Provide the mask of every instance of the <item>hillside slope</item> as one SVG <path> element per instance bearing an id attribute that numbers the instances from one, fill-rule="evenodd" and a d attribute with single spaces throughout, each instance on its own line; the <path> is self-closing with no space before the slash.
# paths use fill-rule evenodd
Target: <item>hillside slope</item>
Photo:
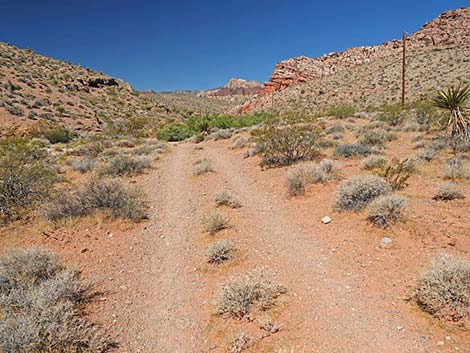
<path id="1" fill-rule="evenodd" d="M 359 104 L 364 106 L 381 104 L 398 98 L 397 90 L 401 83 L 401 58 L 402 46 L 401 41 L 393 40 L 378 46 L 366 46 L 348 49 L 342 52 L 328 54 L 317 58 L 297 57 L 280 62 L 275 66 L 269 81 L 265 83 L 265 95 L 253 100 L 240 108 L 240 111 L 275 109 L 276 101 L 283 109 L 304 108 L 327 104 L 344 103 Z M 470 7 L 445 12 L 425 25 L 418 31 L 410 35 L 407 40 L 408 53 L 407 64 L 408 92 L 411 99 L 425 94 L 427 89 L 458 80 L 468 81 L 468 59 L 470 40 Z"/>
<path id="2" fill-rule="evenodd" d="M 26 133 L 39 123 L 63 125 L 80 134 L 85 134 L 99 131 L 109 122 L 124 122 L 130 118 L 147 118 L 158 124 L 171 120 L 182 119 L 187 112 L 214 113 L 230 108 L 230 103 L 209 97 L 194 97 L 178 94 L 160 94 L 152 92 L 137 92 L 128 83 L 90 69 L 53 59 L 37 54 L 30 50 L 22 50 L 5 43 L 0 43 L 0 134 Z"/>

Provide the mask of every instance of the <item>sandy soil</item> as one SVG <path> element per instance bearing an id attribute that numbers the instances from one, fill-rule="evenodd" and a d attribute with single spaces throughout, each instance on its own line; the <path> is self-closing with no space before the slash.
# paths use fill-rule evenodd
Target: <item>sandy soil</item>
<path id="1" fill-rule="evenodd" d="M 334 213 L 331 207 L 335 191 L 342 178 L 359 173 L 358 160 L 343 161 L 339 178 L 327 184 L 310 186 L 305 196 L 289 199 L 284 186 L 285 169 L 260 170 L 257 158 L 244 159 L 242 150 L 229 150 L 230 141 L 201 144 L 204 149 L 196 149 L 194 144 L 173 145 L 171 152 L 164 155 L 149 173 L 133 180 L 143 187 L 150 206 L 149 220 L 136 226 L 125 222 L 109 222 L 98 219 L 89 219 L 53 229 L 44 224 L 30 230 L 27 223 L 11 225 L 2 231 L 0 246 L 39 244 L 57 251 L 93 279 L 104 293 L 101 300 L 91 305 L 88 311 L 120 344 L 119 352 L 226 352 L 234 334 L 244 331 L 252 337 L 252 346 L 246 352 L 360 352 L 368 353 L 439 352 L 470 352 L 470 336 L 468 328 L 438 321 L 424 314 L 406 299 L 410 289 L 420 274 L 441 250 L 470 256 L 468 199 L 445 204 L 431 201 L 431 195 L 439 181 L 438 164 L 429 164 L 402 193 L 409 198 L 407 221 L 386 230 L 379 230 L 366 222 L 364 214 Z M 219 285 L 231 277 L 252 270 L 262 270 L 269 273 L 288 290 L 270 312 L 255 312 L 246 319 L 236 320 L 215 315 L 214 301 Z M 238 209 L 221 209 L 229 218 L 231 227 L 214 236 L 205 235 L 200 221 L 203 214 L 215 208 L 213 194 L 224 188 L 238 194 L 244 206 Z M 213 240 L 232 239 L 239 250 L 237 259 L 221 266 L 208 265 L 204 258 L 204 250 Z M 192 175 L 192 163 L 201 157 L 213 160 L 215 172 L 196 177 Z M 410 154 L 409 146 L 393 141 L 387 150 L 391 154 Z M 378 244 L 384 235 L 393 238 L 392 248 L 383 249 Z M 265 322 L 272 322 L 280 331 L 268 335 Z M 319 220 L 328 214 L 333 221 L 326 225 Z"/>

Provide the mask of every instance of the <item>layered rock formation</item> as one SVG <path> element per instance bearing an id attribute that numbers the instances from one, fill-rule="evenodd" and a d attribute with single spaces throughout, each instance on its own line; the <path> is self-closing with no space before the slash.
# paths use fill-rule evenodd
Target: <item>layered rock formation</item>
<path id="1" fill-rule="evenodd" d="M 263 85 L 258 82 L 253 80 L 251 81 L 247 81 L 242 79 L 232 78 L 221 88 L 211 91 L 210 96 L 214 96 L 218 97 L 240 95 L 246 96 L 249 95 L 255 95 L 259 94 L 263 92 Z"/>
<path id="2" fill-rule="evenodd" d="M 317 58 L 310 58 L 303 56 L 289 59 L 276 64 L 269 80 L 265 85 L 264 92 L 269 94 L 277 90 L 281 90 L 293 84 L 315 80 L 335 73 L 341 70 L 366 63 L 376 59 L 398 54 L 397 51 L 401 49 L 401 41 L 395 40 L 376 46 L 367 46 L 352 48 L 339 53 L 334 52 Z M 411 48 L 430 46 L 444 46 L 470 43 L 470 7 L 445 12 L 436 18 L 424 24 L 422 28 L 408 37 L 407 45 Z"/>

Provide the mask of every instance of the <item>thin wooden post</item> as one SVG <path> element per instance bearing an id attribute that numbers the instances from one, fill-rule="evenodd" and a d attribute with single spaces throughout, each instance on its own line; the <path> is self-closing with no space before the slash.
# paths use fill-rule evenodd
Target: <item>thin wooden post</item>
<path id="1" fill-rule="evenodd" d="M 406 109 L 405 108 L 405 92 L 406 82 L 405 84 L 406 78 L 406 39 L 407 33 L 403 31 L 402 45 L 403 49 L 402 58 L 402 91 L 401 100 L 402 110 Z"/>

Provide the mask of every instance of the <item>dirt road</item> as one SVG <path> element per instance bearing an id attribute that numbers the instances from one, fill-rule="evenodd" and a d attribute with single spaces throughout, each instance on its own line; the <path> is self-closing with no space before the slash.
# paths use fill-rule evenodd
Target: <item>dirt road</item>
<path id="1" fill-rule="evenodd" d="M 253 346 L 250 351 L 275 351 L 282 348 L 287 352 L 340 352 L 385 353 L 422 352 L 466 351 L 464 342 L 441 345 L 448 332 L 432 323 L 404 300 L 406 289 L 414 274 L 396 255 L 398 250 L 379 249 L 374 238 L 363 237 L 370 229 L 358 224 L 355 217 L 332 214 L 331 205 L 335 185 L 319 185 L 308 198 L 289 199 L 284 192 L 282 174 L 279 170 L 260 171 L 255 160 L 244 160 L 240 151 L 229 150 L 223 142 L 207 142 L 202 150 L 196 150 L 193 144 L 178 144 L 158 162 L 158 170 L 146 177 L 144 188 L 151 206 L 150 220 L 138 236 L 136 246 L 141 248 L 141 259 L 134 264 L 141 270 L 133 271 L 132 276 L 123 274 L 123 280 L 129 281 L 128 299 L 131 307 L 126 327 L 121 330 L 122 352 L 225 352 L 230 333 L 222 332 L 222 328 L 236 332 L 244 325 L 237 322 L 224 323 L 224 318 L 214 316 L 214 298 L 219 284 L 231 276 L 253 269 L 268 268 L 288 290 L 274 319 L 282 331 L 265 339 L 262 345 Z M 213 193 L 225 188 L 239 194 L 243 208 L 223 210 L 229 216 L 231 228 L 214 238 L 231 238 L 240 250 L 239 260 L 216 269 L 204 262 L 204 247 L 213 240 L 203 232 L 200 222 L 202 214 L 214 208 Z M 192 177 L 192 163 L 199 158 L 208 158 L 213 161 L 215 173 Z M 330 225 L 323 225 L 319 219 L 328 214 L 334 219 Z"/>

